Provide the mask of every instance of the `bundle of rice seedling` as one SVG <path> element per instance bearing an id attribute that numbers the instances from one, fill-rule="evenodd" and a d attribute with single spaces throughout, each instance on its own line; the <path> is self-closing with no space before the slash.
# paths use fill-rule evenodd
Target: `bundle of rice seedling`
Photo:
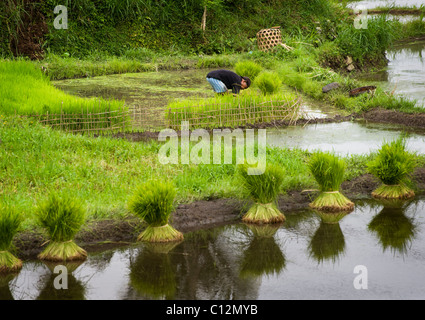
<path id="1" fill-rule="evenodd" d="M 167 223 L 173 210 L 173 202 L 176 194 L 176 190 L 172 184 L 155 180 L 151 180 L 141 185 L 130 200 L 128 206 L 131 211 L 145 221 L 148 225 L 146 229 L 138 236 L 138 241 L 158 242 L 179 241 L 183 239 L 183 234 L 175 229 Z"/>
<path id="2" fill-rule="evenodd" d="M 47 247 L 39 254 L 38 259 L 52 261 L 63 261 L 84 260 L 87 256 L 87 252 L 76 244 L 73 240 L 76 235 L 85 221 L 85 210 L 82 204 L 73 197 L 65 193 L 59 195 L 53 191 L 46 200 L 39 204 L 37 214 L 39 222 L 46 230 L 50 238 Z"/>
<path id="3" fill-rule="evenodd" d="M 243 215 L 242 221 L 249 223 L 263 224 L 270 223 L 277 223 L 285 221 L 285 216 L 278 208 L 276 200 L 283 182 L 284 176 L 284 170 L 276 165 L 268 165 L 263 174 L 249 174 L 249 166 L 245 164 L 238 166 L 239 179 L 245 193 L 255 202 L 244 216 Z"/>
<path id="4" fill-rule="evenodd" d="M 415 156 L 414 154 L 407 151 L 404 138 L 400 138 L 389 143 L 384 143 L 378 153 L 374 160 L 368 163 L 369 172 L 378 178 L 383 184 L 371 193 L 374 198 L 398 199 L 406 199 L 414 197 L 415 193 L 405 184 L 409 183 L 409 177 L 416 165 Z"/>
<path id="5" fill-rule="evenodd" d="M 12 243 L 13 238 L 18 231 L 21 223 L 22 222 L 22 218 L 17 212 L 14 208 L 7 205 L 0 204 L 0 273 L 11 273 L 19 271 L 22 267 L 22 261 L 18 258 L 13 255 L 9 250 L 11 249 Z"/>
<path id="6" fill-rule="evenodd" d="M 354 204 L 339 191 L 341 183 L 343 182 L 346 165 L 344 161 L 331 153 L 319 151 L 313 154 L 308 164 L 309 169 L 318 184 L 320 188 L 320 193 L 310 205 L 311 208 L 327 212 L 348 212 L 354 210 Z"/>

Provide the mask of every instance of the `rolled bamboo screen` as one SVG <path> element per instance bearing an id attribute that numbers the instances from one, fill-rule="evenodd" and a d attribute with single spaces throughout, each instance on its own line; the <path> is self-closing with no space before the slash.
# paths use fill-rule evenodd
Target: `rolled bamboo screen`
<path id="1" fill-rule="evenodd" d="M 261 51 L 268 51 L 272 48 L 278 45 L 282 45 L 282 38 L 281 33 L 280 26 L 276 26 L 278 27 L 273 27 L 268 29 L 264 29 L 260 30 L 257 34 L 257 40 L 258 46 Z"/>

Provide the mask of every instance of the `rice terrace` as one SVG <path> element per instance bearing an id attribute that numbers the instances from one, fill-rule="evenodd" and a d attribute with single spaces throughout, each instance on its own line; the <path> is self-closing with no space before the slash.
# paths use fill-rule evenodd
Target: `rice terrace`
<path id="1" fill-rule="evenodd" d="M 151 314 L 197 316 L 230 314 L 263 318 L 267 315 L 260 301 L 313 300 L 425 300 L 425 1 L 250 0 L 124 1 L 110 0 L 4 0 L 0 4 L 0 300 L 129 300 L 162 301 Z"/>

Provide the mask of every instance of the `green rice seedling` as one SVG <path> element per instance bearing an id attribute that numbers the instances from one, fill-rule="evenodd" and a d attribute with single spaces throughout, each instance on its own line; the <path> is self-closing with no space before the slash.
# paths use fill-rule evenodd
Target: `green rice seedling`
<path id="1" fill-rule="evenodd" d="M 19 271 L 22 267 L 22 261 L 18 258 L 13 255 L 9 250 L 11 249 L 12 243 L 13 238 L 18 231 L 22 221 L 22 218 L 16 210 L 12 207 L 4 204 L 0 204 L 0 274 L 5 273 L 13 273 Z"/>
<path id="2" fill-rule="evenodd" d="M 50 238 L 48 245 L 38 256 L 40 260 L 55 261 L 63 261 L 84 260 L 87 256 L 87 252 L 76 244 L 73 240 L 85 221 L 85 209 L 80 201 L 66 193 L 59 194 L 55 192 L 51 192 L 47 199 L 39 204 L 37 210 L 37 215 L 40 225 L 45 228 Z"/>
<path id="3" fill-rule="evenodd" d="M 183 234 L 172 227 L 168 223 L 169 218 L 174 208 L 173 204 L 176 193 L 174 186 L 170 183 L 156 180 L 151 180 L 138 187 L 138 188 L 133 196 L 129 201 L 128 206 L 131 211 L 145 221 L 149 225 L 139 236 L 137 241 L 158 242 L 179 241 L 183 239 Z"/>
<path id="4" fill-rule="evenodd" d="M 255 62 L 250 60 L 246 60 L 244 61 L 240 61 L 236 63 L 235 68 L 235 72 L 240 75 L 248 77 L 252 80 L 254 80 L 262 70 L 262 66 Z"/>
<path id="5" fill-rule="evenodd" d="M 272 94 L 277 93 L 282 84 L 282 81 L 279 76 L 277 72 L 272 72 L 264 71 L 259 74 L 256 78 L 254 82 L 257 87 L 259 88 L 263 95 L 268 95 Z"/>
<path id="6" fill-rule="evenodd" d="M 372 192 L 372 196 L 376 198 L 399 199 L 406 199 L 414 197 L 415 193 L 406 184 L 410 181 L 409 177 L 416 165 L 415 155 L 406 150 L 406 143 L 404 138 L 401 137 L 391 142 L 385 142 L 374 159 L 367 164 L 368 170 L 382 182 L 382 185 Z"/>
<path id="7" fill-rule="evenodd" d="M 169 122 L 169 126 L 174 129 L 180 129 L 181 121 L 189 121 L 192 128 L 209 128 L 234 127 L 262 122 L 270 122 L 283 119 L 290 120 L 297 120 L 300 116 L 300 100 L 298 95 L 291 93 L 279 93 L 265 96 L 252 91 L 240 93 L 237 97 L 230 95 L 216 96 L 212 98 L 201 98 L 181 99 L 172 101 L 168 104 L 165 116 Z"/>
<path id="8" fill-rule="evenodd" d="M 354 208 L 354 204 L 339 191 L 341 183 L 343 182 L 346 165 L 344 161 L 331 153 L 319 151 L 312 155 L 308 164 L 309 170 L 319 185 L 320 189 L 320 193 L 310 205 L 311 208 L 327 212 L 335 212 L 352 211 Z"/>
<path id="9" fill-rule="evenodd" d="M 255 202 L 241 220 L 248 223 L 261 224 L 285 222 L 285 216 L 279 209 L 277 205 L 277 197 L 281 189 L 284 178 L 284 170 L 280 167 L 276 165 L 268 165 L 264 173 L 262 174 L 248 174 L 249 165 L 246 164 L 238 166 L 238 178 L 245 193 Z"/>

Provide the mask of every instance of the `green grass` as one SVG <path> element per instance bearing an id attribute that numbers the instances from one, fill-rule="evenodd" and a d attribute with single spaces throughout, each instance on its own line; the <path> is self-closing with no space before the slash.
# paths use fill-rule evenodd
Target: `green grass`
<path id="1" fill-rule="evenodd" d="M 1 149 L 0 166 L 0 199 L 12 203 L 25 219 L 22 224 L 22 229 L 29 230 L 38 229 L 38 221 L 34 212 L 37 205 L 37 199 L 43 199 L 53 189 L 60 191 L 71 190 L 86 206 L 86 219 L 90 221 L 107 218 L 124 219 L 132 215 L 127 206 L 128 201 L 139 185 L 140 181 L 146 181 L 154 178 L 172 181 L 177 189 L 175 204 L 188 203 L 203 199 L 224 198 L 246 199 L 241 194 L 239 186 L 235 179 L 235 164 L 190 164 L 162 165 L 158 159 L 158 152 L 163 143 L 156 141 L 135 143 L 120 139 L 113 139 L 105 137 L 94 138 L 78 135 L 74 135 L 50 129 L 24 119 L 0 116 Z M 267 163 L 278 165 L 286 169 L 281 190 L 282 195 L 290 190 L 299 190 L 317 188 L 317 183 L 309 171 L 307 164 L 311 156 L 309 152 L 297 149 L 266 147 Z M 366 164 L 371 159 L 369 155 L 345 157 L 347 165 L 346 179 L 353 179 L 367 172 Z M 421 163 L 425 163 L 424 157 L 416 156 Z"/>
<path id="2" fill-rule="evenodd" d="M 90 122 L 96 119 L 96 128 L 103 128 L 112 127 L 127 120 L 127 115 L 121 115 L 117 117 L 109 118 L 107 112 L 112 112 L 125 111 L 124 102 L 116 100 L 108 100 L 93 98 L 82 98 L 70 95 L 54 87 L 50 82 L 49 78 L 45 75 L 41 69 L 37 69 L 31 62 L 22 60 L 9 61 L 7 60 L 0 60 L 0 114 L 5 115 L 10 115 L 33 116 L 39 119 L 60 119 L 61 124 L 66 124 L 68 130 L 82 130 L 95 127 Z M 91 113 L 97 114 L 93 118 L 89 118 Z M 55 124 L 59 124 L 59 120 L 55 120 Z M 66 113 L 66 117 L 59 116 Z M 67 116 L 74 115 L 74 117 Z"/>

